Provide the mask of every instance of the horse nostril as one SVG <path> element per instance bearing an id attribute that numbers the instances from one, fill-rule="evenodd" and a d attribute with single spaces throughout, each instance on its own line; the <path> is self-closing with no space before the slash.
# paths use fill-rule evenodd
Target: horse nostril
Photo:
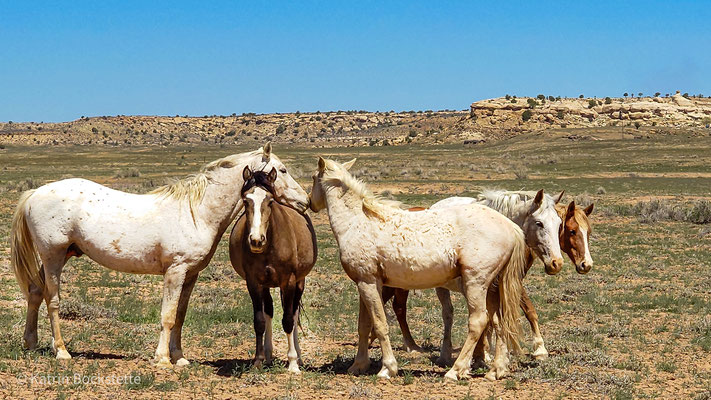
<path id="1" fill-rule="evenodd" d="M 265 240 L 265 236 L 262 234 L 260 237 L 260 242 L 262 242 L 262 244 Z"/>

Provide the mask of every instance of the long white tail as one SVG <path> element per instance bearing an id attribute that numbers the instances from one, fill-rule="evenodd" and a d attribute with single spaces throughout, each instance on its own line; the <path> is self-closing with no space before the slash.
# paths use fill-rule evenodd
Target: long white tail
<path id="1" fill-rule="evenodd" d="M 28 190 L 22 194 L 19 201 L 12 221 L 11 238 L 11 265 L 17 281 L 25 298 L 28 297 L 29 289 L 31 283 L 35 285 L 44 291 L 45 282 L 43 274 L 40 270 L 41 264 L 31 235 L 27 224 L 25 211 L 26 209 L 26 203 L 35 190 Z"/>
<path id="2" fill-rule="evenodd" d="M 522 280 L 525 274 L 525 270 L 527 254 L 525 241 L 522 234 L 519 229 L 519 234 L 516 235 L 516 241 L 510 258 L 507 264 L 502 270 L 499 275 L 499 279 L 500 317 L 502 337 L 500 339 L 505 341 L 509 349 L 515 352 L 520 351 L 520 339 L 522 330 L 519 320 L 519 314 L 520 302 L 522 291 Z"/>

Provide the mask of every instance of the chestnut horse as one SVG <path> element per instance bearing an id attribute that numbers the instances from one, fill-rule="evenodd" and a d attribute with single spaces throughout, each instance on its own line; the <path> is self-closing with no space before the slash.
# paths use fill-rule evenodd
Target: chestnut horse
<path id="1" fill-rule="evenodd" d="M 229 249 L 230 259 L 234 269 L 246 282 L 253 305 L 256 348 L 254 366 L 259 367 L 263 362 L 270 363 L 272 355 L 272 327 L 273 307 L 270 288 L 280 287 L 283 312 L 282 327 L 287 335 L 288 347 L 288 372 L 299 373 L 298 361 L 301 357 L 296 328 L 298 324 L 300 300 L 305 287 L 305 278 L 315 264 L 317 256 L 316 236 L 309 217 L 275 201 L 274 183 L 277 177 L 277 172 L 275 168 L 268 174 L 261 171 L 252 172 L 247 165 L 243 171 L 244 186 L 241 191 L 242 199 L 245 205 L 245 212 L 238 219 L 232 231 L 229 241 Z"/>

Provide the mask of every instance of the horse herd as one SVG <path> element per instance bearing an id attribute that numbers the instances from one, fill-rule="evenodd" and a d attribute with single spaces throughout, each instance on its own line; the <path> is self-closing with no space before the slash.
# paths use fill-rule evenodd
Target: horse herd
<path id="1" fill-rule="evenodd" d="M 495 354 L 487 379 L 499 379 L 508 373 L 509 351 L 518 351 L 521 332 L 517 311 L 520 306 L 532 326 L 535 358 L 547 357 L 535 310 L 521 282 L 536 257 L 543 262 L 546 274 L 558 274 L 563 264 L 562 251 L 570 257 L 578 273 L 587 273 L 593 265 L 587 242 L 591 229 L 588 217 L 593 208 L 558 204 L 563 194 L 553 197 L 540 192 L 485 191 L 476 198 L 452 197 L 425 208 L 402 209 L 398 203 L 378 198 L 348 172 L 355 160 L 343 164 L 319 158 L 310 195 L 297 183 L 268 144 L 256 151 L 228 156 L 205 165 L 200 173 L 144 194 L 123 193 L 84 179 L 65 179 L 22 193 L 13 219 L 11 234 L 11 264 L 28 306 L 23 338 L 26 349 L 36 349 L 38 310 L 42 300 L 46 302 L 57 360 L 71 358 L 60 333 L 59 313 L 61 271 L 69 258 L 85 255 L 103 266 L 122 272 L 164 275 L 160 336 L 154 358 L 159 366 L 188 365 L 181 346 L 181 334 L 189 299 L 200 271 L 208 265 L 224 232 L 236 218 L 229 242 L 230 260 L 236 272 L 246 280 L 253 307 L 256 339 L 255 366 L 271 361 L 273 304 L 269 288 L 280 287 L 283 312 L 282 325 L 288 340 L 288 371 L 299 373 L 300 352 L 296 327 L 306 277 L 318 259 L 315 233 L 306 209 L 316 212 L 326 209 L 339 250 L 342 268 L 356 284 L 360 297 L 358 353 L 347 372 L 360 375 L 370 368 L 368 349 L 372 339 L 378 338 L 382 351 L 382 367 L 377 377 L 388 378 L 397 374 L 398 369 L 389 338 L 384 305 L 391 297 L 407 351 L 420 350 L 411 335 L 406 318 L 407 290 L 435 288 L 442 307 L 444 333 L 438 363 L 453 366 L 444 377 L 455 380 L 469 376 L 473 357 L 476 366 L 485 366 L 487 349 Z M 468 334 L 459 355 L 452 365 L 452 319 L 451 289 L 463 293 L 468 307 Z"/>

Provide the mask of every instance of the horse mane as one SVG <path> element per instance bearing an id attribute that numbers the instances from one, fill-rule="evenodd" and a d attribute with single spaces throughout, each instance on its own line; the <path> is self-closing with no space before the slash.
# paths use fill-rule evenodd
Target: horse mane
<path id="1" fill-rule="evenodd" d="M 589 221 L 587 214 L 576 204 L 574 213 L 574 217 L 579 226 L 585 229 L 588 233 L 589 236 L 592 232 L 593 228 Z M 558 212 L 559 216 L 564 223 L 567 211 L 567 206 L 562 204 L 556 204 L 556 211 Z"/>
<path id="2" fill-rule="evenodd" d="M 275 195 L 274 188 L 272 183 L 269 178 L 268 173 L 261 171 L 254 171 L 251 178 L 245 182 L 241 190 L 241 195 L 244 196 L 244 193 L 251 189 L 255 187 L 259 187 L 267 191 L 273 196 Z"/>
<path id="3" fill-rule="evenodd" d="M 180 201 L 187 199 L 189 203 L 190 211 L 194 222 L 195 220 L 195 210 L 204 197 L 206 188 L 211 181 L 211 172 L 219 168 L 231 168 L 237 165 L 237 161 L 242 157 L 255 155 L 261 153 L 261 149 L 244 154 L 230 155 L 220 159 L 211 162 L 203 166 L 198 173 L 157 188 L 147 193 L 161 197 L 170 198 Z"/>
<path id="4" fill-rule="evenodd" d="M 510 218 L 514 217 L 514 213 L 519 209 L 520 203 L 533 200 L 538 192 L 534 191 L 511 191 L 488 189 L 484 189 L 477 197 L 478 202 L 494 209 Z M 556 203 L 552 196 L 544 193 L 542 208 L 553 206 Z"/>
<path id="5" fill-rule="evenodd" d="M 353 191 L 357 196 L 361 198 L 363 212 L 368 216 L 373 216 L 384 221 L 389 211 L 397 210 L 401 210 L 402 203 L 394 200 L 384 199 L 379 196 L 374 194 L 369 190 L 364 182 L 350 174 L 346 169 L 339 166 L 335 168 L 331 167 L 328 163 L 335 163 L 327 159 L 327 166 L 322 181 L 323 185 L 329 187 L 344 186 L 349 190 Z"/>

